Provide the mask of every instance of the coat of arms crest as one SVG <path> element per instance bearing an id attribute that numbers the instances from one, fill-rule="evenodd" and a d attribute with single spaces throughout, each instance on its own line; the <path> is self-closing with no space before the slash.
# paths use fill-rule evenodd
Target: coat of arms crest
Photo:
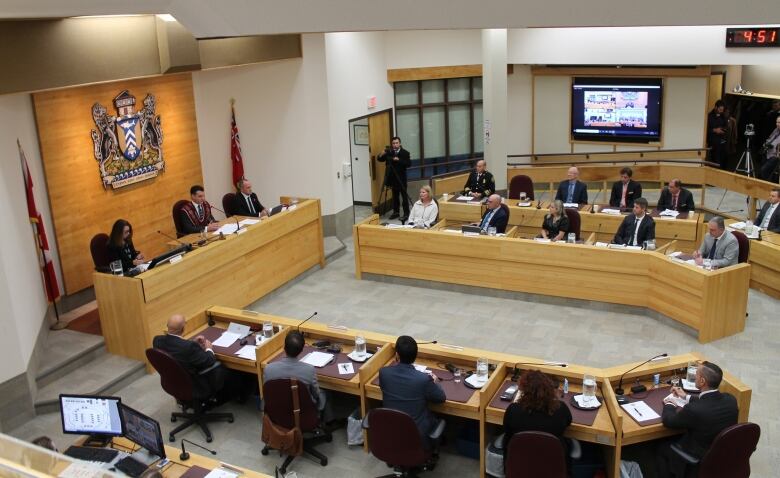
<path id="1" fill-rule="evenodd" d="M 139 111 L 135 111 L 136 98 L 125 89 L 113 101 L 118 116 L 110 115 L 103 105 L 95 103 L 92 108 L 92 116 L 97 129 L 91 131 L 94 149 L 94 155 L 99 164 L 99 168 L 104 188 L 118 188 L 157 176 L 164 168 L 164 164 L 161 146 L 163 141 L 160 116 L 155 114 L 156 102 L 154 95 L 148 94 L 143 101 L 143 108 Z"/>

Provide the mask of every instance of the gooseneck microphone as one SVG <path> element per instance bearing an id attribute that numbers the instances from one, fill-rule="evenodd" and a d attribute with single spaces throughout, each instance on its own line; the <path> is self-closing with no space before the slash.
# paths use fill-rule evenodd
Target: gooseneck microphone
<path id="1" fill-rule="evenodd" d="M 237 216 L 233 215 L 232 217 L 236 218 L 235 219 L 237 228 L 235 233 L 237 234 L 241 227 Z M 226 212 L 212 205 L 210 205 L 211 208 L 223 213 L 225 216 L 227 220 L 229 217 Z"/>
<path id="2" fill-rule="evenodd" d="M 600 195 L 603 190 L 603 186 L 602 186 L 594 197 L 593 200 L 593 205 L 595 205 L 597 204 L 596 200 Z M 591 213 L 595 213 L 594 209 L 592 207 L 591 209 Z"/>
<path id="3" fill-rule="evenodd" d="M 560 362 L 521 362 L 515 364 L 513 368 L 513 374 L 510 380 L 515 383 L 519 378 L 521 371 L 518 367 L 522 365 L 539 366 L 548 366 L 565 368 L 569 364 Z"/>
<path id="4" fill-rule="evenodd" d="M 214 450 L 212 450 L 205 447 L 196 443 L 186 439 L 181 439 L 181 452 L 179 456 L 180 460 L 185 461 L 189 459 L 190 455 L 185 449 L 185 442 L 200 448 L 211 453 L 212 455 L 216 455 L 218 453 Z"/>
<path id="5" fill-rule="evenodd" d="M 417 345 L 435 344 L 439 343 L 438 342 L 437 340 L 431 340 L 433 341 L 417 342 L 416 341 Z"/>
<path id="6" fill-rule="evenodd" d="M 316 310 L 314 313 L 300 323 L 299 323 L 297 327 L 297 331 L 300 332 L 300 327 L 306 322 L 318 314 L 318 313 Z"/>
<path id="7" fill-rule="evenodd" d="M 548 191 L 543 191 L 541 195 L 540 194 L 538 201 L 537 199 L 537 203 L 536 207 L 537 209 L 541 209 L 541 201 L 544 196 L 547 192 Z"/>
<path id="8" fill-rule="evenodd" d="M 618 386 L 615 389 L 615 394 L 622 397 L 618 398 L 618 404 L 627 403 L 627 398 L 623 397 L 624 393 L 622 386 L 624 376 L 628 373 L 652 361 L 662 357 L 668 357 L 668 353 L 662 353 L 651 358 L 633 367 L 622 374 L 619 380 Z"/>

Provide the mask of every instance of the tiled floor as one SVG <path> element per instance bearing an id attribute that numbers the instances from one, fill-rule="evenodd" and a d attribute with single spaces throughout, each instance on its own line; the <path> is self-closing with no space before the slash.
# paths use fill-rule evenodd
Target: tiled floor
<path id="1" fill-rule="evenodd" d="M 641 360 L 661 352 L 676 353 L 698 350 L 753 388 L 750 418 L 762 427 L 762 436 L 751 463 L 754 477 L 774 477 L 780 458 L 780 420 L 777 414 L 780 392 L 780 383 L 777 379 L 777 365 L 780 361 L 780 324 L 777 320 L 778 301 L 752 290 L 749 297 L 749 319 L 744 333 L 704 345 L 698 343 L 694 336 L 679 327 L 646 316 L 607 306 L 589 307 L 581 302 L 556 302 L 533 296 L 517 299 L 496 296 L 474 288 L 469 293 L 440 285 L 433 287 L 354 279 L 353 245 L 348 242 L 346 254 L 290 286 L 275 292 L 252 305 L 251 309 L 292 317 L 304 318 L 316 310 L 320 321 L 391 334 L 410 334 L 422 339 L 437 339 L 443 342 L 603 367 Z M 260 415 L 251 404 L 227 406 L 237 415 L 234 424 L 215 424 L 212 428 L 219 459 L 268 473 L 281 461 L 277 456 L 260 456 Z M 301 477 L 368 477 L 386 474 L 389 469 L 358 447 L 347 447 L 343 431 L 321 448 L 329 457 L 331 463 L 325 468 L 305 459 L 298 459 L 291 468 Z M 150 374 L 118 392 L 125 402 L 160 420 L 164 432 L 172 428 L 167 415 L 174 409 L 172 400 L 160 389 L 158 377 Z M 37 418 L 11 433 L 27 440 L 44 433 L 51 436 L 62 447 L 73 439 L 60 434 L 59 414 L 48 414 Z M 478 477 L 478 462 L 458 456 L 450 448 L 443 453 L 439 467 L 426 477 Z M 181 436 L 204 444 L 200 431 L 191 430 Z M 730 194 L 723 206 L 738 208 L 742 198 Z M 719 198 L 709 190 L 706 196 L 717 204 Z"/>

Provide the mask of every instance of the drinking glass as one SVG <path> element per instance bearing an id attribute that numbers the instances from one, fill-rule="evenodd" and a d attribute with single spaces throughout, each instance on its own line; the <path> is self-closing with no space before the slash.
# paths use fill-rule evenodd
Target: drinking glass
<path id="1" fill-rule="evenodd" d="M 361 358 L 365 356 L 366 352 L 366 339 L 362 336 L 359 335 L 355 337 L 355 353 L 357 357 Z"/>
<path id="2" fill-rule="evenodd" d="M 594 205 L 593 207 L 594 213 L 598 213 L 600 209 L 600 206 L 598 205 Z"/>
<path id="3" fill-rule="evenodd" d="M 488 227 L 488 235 L 493 236 L 495 236 L 497 233 L 497 228 L 495 227 Z"/>
<path id="4" fill-rule="evenodd" d="M 686 380 L 691 383 L 695 383 L 696 379 L 696 372 L 698 367 L 698 363 L 695 361 L 689 361 L 688 363 Z"/>
<path id="5" fill-rule="evenodd" d="M 569 243 L 574 244 L 576 241 L 576 234 L 574 233 L 568 233 L 566 242 Z"/>
<path id="6" fill-rule="evenodd" d="M 745 223 L 745 233 L 748 235 L 752 235 L 754 226 L 752 221 L 751 220 L 747 220 Z"/>
<path id="7" fill-rule="evenodd" d="M 123 271 L 122 262 L 121 260 L 117 260 L 110 263 L 110 269 L 113 275 L 123 275 Z"/>
<path id="8" fill-rule="evenodd" d="M 676 372 L 675 372 L 670 381 L 671 386 L 674 387 L 679 387 L 680 383 L 680 379 Z"/>
<path id="9" fill-rule="evenodd" d="M 263 329 L 263 334 L 264 338 L 268 339 L 273 337 L 273 324 L 270 322 L 265 322 L 264 321 L 262 331 Z"/>
<path id="10" fill-rule="evenodd" d="M 520 193 L 520 198 L 521 200 L 525 200 L 527 196 L 525 191 Z"/>
<path id="11" fill-rule="evenodd" d="M 488 359 L 483 357 L 477 358 L 476 371 L 477 381 L 482 382 L 486 382 L 488 378 L 488 370 L 489 368 L 488 363 Z"/>
<path id="12" fill-rule="evenodd" d="M 651 251 L 655 251 L 656 247 L 656 243 L 655 240 L 649 240 L 645 241 L 645 250 Z"/>
<path id="13" fill-rule="evenodd" d="M 587 399 L 595 397 L 596 385 L 596 380 L 595 376 L 586 374 L 583 377 L 583 396 Z"/>
<path id="14" fill-rule="evenodd" d="M 461 383 L 462 371 L 460 368 L 456 368 L 453 373 L 453 379 L 455 383 Z"/>

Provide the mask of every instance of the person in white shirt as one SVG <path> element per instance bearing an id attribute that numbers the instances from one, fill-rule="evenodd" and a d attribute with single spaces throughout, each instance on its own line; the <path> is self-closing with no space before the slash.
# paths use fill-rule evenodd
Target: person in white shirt
<path id="1" fill-rule="evenodd" d="M 414 205 L 410 213 L 407 224 L 413 225 L 416 227 L 420 227 L 429 228 L 436 220 L 438 216 L 438 207 L 432 195 L 431 188 L 427 185 L 420 188 L 419 197 L 420 198 Z"/>
<path id="2" fill-rule="evenodd" d="M 755 224 L 763 229 L 771 232 L 780 233 L 780 206 L 780 188 L 775 188 L 771 190 L 769 198 L 760 211 L 756 219 Z"/>

